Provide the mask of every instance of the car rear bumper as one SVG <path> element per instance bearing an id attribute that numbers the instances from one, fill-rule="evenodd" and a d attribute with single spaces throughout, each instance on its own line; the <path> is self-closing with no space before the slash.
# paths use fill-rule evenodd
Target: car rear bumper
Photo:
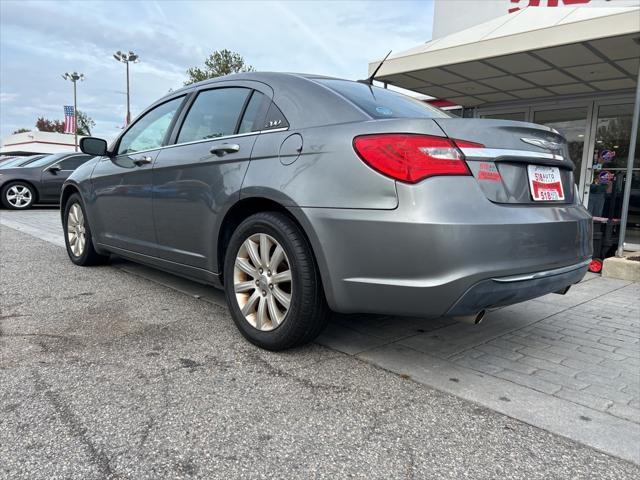
<path id="1" fill-rule="evenodd" d="M 592 223 L 589 213 L 579 204 L 521 206 L 495 204 L 486 199 L 473 178 L 438 177 L 427 180 L 416 186 L 398 184 L 399 207 L 393 210 L 299 208 L 294 213 L 302 223 L 314 248 L 329 304 L 335 311 L 432 317 L 474 314 L 481 309 L 515 303 L 556 291 L 579 281 L 587 271 L 586 261 L 592 256 Z M 532 274 L 540 275 L 518 281 L 505 281 L 510 277 Z"/>
<path id="2" fill-rule="evenodd" d="M 586 274 L 590 260 L 586 260 L 577 264 L 562 268 L 529 274 L 494 278 L 481 281 L 469 288 L 447 312 L 445 316 L 461 316 L 474 315 L 483 310 L 488 308 L 509 305 L 536 298 L 549 293 L 561 291 L 571 285 L 579 282 Z"/>

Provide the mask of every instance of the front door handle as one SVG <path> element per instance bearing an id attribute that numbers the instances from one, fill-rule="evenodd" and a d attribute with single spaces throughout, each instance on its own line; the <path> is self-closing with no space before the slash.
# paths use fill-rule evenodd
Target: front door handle
<path id="1" fill-rule="evenodd" d="M 240 145 L 236 144 L 232 144 L 224 143 L 225 144 L 216 145 L 210 149 L 210 153 L 215 154 L 219 156 L 222 156 L 228 153 L 234 153 L 240 151 Z"/>
<path id="2" fill-rule="evenodd" d="M 153 159 L 152 158 L 151 156 L 145 156 L 141 157 L 131 159 L 136 166 L 140 166 L 151 163 Z"/>

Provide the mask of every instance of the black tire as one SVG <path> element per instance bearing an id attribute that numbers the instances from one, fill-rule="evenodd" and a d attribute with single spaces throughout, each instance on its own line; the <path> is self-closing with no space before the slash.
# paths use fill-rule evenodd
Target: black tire
<path id="1" fill-rule="evenodd" d="M 79 194 L 75 193 L 70 196 L 64 206 L 63 224 L 66 249 L 69 257 L 74 264 L 81 266 L 90 266 L 103 264 L 107 262 L 110 257 L 97 253 L 94 247 L 92 239 L 92 235 L 87 218 L 86 212 L 81 198 Z M 75 255 L 71 248 L 69 240 L 68 231 L 69 213 L 72 207 L 77 204 L 82 212 L 84 220 L 84 227 L 85 243 L 84 248 L 80 255 Z"/>
<path id="2" fill-rule="evenodd" d="M 286 215 L 276 212 L 261 212 L 253 215 L 244 220 L 233 233 L 225 253 L 224 266 L 224 284 L 226 297 L 234 322 L 244 337 L 252 343 L 264 349 L 277 351 L 295 347 L 309 342 L 319 335 L 326 326 L 330 313 L 324 294 L 321 280 L 311 247 L 299 227 Z M 241 311 L 234 289 L 234 269 L 236 258 L 244 241 L 252 235 L 264 233 L 270 236 L 280 244 L 286 254 L 291 272 L 292 286 L 290 307 L 282 321 L 274 330 L 263 331 L 250 324 Z"/>
<path id="3" fill-rule="evenodd" d="M 2 187 L 1 192 L 0 191 L 2 205 L 6 208 L 14 210 L 25 210 L 31 208 L 34 204 L 37 199 L 37 192 L 33 186 L 26 182 L 20 181 L 14 181 L 8 183 Z M 17 187 L 21 189 L 27 189 L 29 193 L 30 199 L 28 203 L 23 206 L 17 206 L 10 203 L 7 197 L 9 190 L 13 187 Z"/>

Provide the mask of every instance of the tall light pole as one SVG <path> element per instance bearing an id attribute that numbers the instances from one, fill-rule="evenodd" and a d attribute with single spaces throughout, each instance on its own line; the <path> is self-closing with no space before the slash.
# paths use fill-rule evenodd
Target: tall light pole
<path id="1" fill-rule="evenodd" d="M 125 63 L 126 67 L 126 85 L 127 105 L 126 122 L 127 126 L 131 121 L 130 104 L 130 98 L 129 75 L 129 62 L 135 63 L 139 63 L 139 56 L 130 50 L 128 53 L 124 53 L 121 51 L 117 51 L 113 56 L 116 60 L 120 62 Z"/>
<path id="2" fill-rule="evenodd" d="M 85 77 L 80 72 L 80 74 L 75 71 L 71 73 L 67 72 L 62 75 L 63 79 L 71 81 L 73 83 L 74 109 L 74 126 L 75 124 L 74 133 L 74 139 L 75 151 L 78 151 L 78 140 L 77 129 L 78 125 L 77 120 L 78 116 L 77 115 L 77 97 L 76 84 L 78 80 L 83 81 Z"/>

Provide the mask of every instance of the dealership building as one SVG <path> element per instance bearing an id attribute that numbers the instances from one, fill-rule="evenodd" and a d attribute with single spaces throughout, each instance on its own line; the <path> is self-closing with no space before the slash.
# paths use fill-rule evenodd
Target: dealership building
<path id="1" fill-rule="evenodd" d="M 599 242 L 601 238 L 613 245 L 601 255 L 611 255 L 622 236 L 625 250 L 640 250 L 640 150 L 637 121 L 640 98 L 638 79 L 640 64 L 640 0 L 435 0 L 433 36 L 432 40 L 403 52 L 394 52 L 379 69 L 376 80 L 434 97 L 433 103 L 465 117 L 527 121 L 545 125 L 557 130 L 567 138 L 580 198 L 595 218 L 594 227 Z M 369 63 L 370 74 L 379 65 L 380 59 Z"/>
<path id="2" fill-rule="evenodd" d="M 0 155 L 15 156 L 25 156 L 39 154 L 47 154 L 71 152 L 75 150 L 75 140 L 73 134 L 65 134 L 53 132 L 31 131 L 15 133 L 4 138 L 0 146 Z M 78 141 L 83 137 L 79 136 Z"/>

